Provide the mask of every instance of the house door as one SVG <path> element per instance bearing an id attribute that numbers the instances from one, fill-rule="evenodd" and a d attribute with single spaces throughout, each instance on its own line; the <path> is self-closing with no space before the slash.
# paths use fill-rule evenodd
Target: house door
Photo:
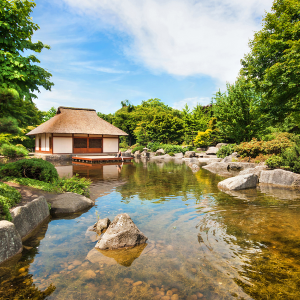
<path id="1" fill-rule="evenodd" d="M 41 151 L 41 138 L 39 138 L 39 151 Z"/>

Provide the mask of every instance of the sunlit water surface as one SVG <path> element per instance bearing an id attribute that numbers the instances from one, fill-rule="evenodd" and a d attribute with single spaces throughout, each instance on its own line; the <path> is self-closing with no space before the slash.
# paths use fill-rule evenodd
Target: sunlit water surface
<path id="1" fill-rule="evenodd" d="M 61 175 L 77 173 L 81 176 L 90 177 L 93 181 L 91 197 L 96 199 L 96 205 L 86 212 L 65 218 L 53 219 L 42 227 L 37 235 L 26 241 L 22 256 L 18 262 L 12 262 L 1 269 L 0 299 L 173 299 L 300 299 L 300 269 L 299 265 L 300 247 L 300 233 L 299 202 L 298 192 L 264 187 L 260 190 L 253 190 L 227 195 L 217 189 L 217 183 L 225 178 L 201 169 L 195 174 L 185 163 L 166 163 L 137 162 L 121 166 L 114 165 L 76 166 L 57 167 Z M 116 215 L 125 212 L 129 214 L 137 226 L 149 239 L 147 244 L 135 248 L 115 251 L 98 251 L 94 248 L 97 238 L 96 233 L 86 230 L 100 218 L 109 217 L 112 221 Z"/>

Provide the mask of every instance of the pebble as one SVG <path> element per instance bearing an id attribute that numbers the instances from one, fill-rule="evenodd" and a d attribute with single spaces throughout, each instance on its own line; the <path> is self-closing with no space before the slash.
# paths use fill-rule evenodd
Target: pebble
<path id="1" fill-rule="evenodd" d="M 172 298 L 169 296 L 164 296 L 160 299 L 163 300 L 170 300 Z"/>
<path id="2" fill-rule="evenodd" d="M 197 270 L 194 268 L 193 268 L 190 270 L 194 273 L 197 273 Z"/>
<path id="3" fill-rule="evenodd" d="M 92 270 L 89 270 L 85 271 L 83 276 L 88 279 L 95 278 L 96 277 L 96 273 Z"/>
<path id="4" fill-rule="evenodd" d="M 106 272 L 103 271 L 98 272 L 102 275 Z"/>
<path id="5" fill-rule="evenodd" d="M 197 295 L 198 298 L 202 298 L 204 295 L 202 293 L 198 292 Z"/>
<path id="6" fill-rule="evenodd" d="M 82 263 L 82 262 L 78 260 L 74 260 L 72 264 L 75 266 L 81 265 Z"/>
<path id="7" fill-rule="evenodd" d="M 68 268 L 68 270 L 71 270 L 75 268 L 75 266 L 71 265 L 69 265 Z"/>
<path id="8" fill-rule="evenodd" d="M 107 296 L 111 297 L 115 294 L 113 292 L 109 291 L 107 292 Z"/>
<path id="9" fill-rule="evenodd" d="M 142 284 L 144 282 L 140 281 L 136 281 L 138 282 L 133 283 L 133 286 L 138 286 Z"/>
<path id="10" fill-rule="evenodd" d="M 188 296 L 187 299 L 188 300 L 197 300 L 198 299 L 197 295 L 190 295 L 192 296 Z"/>
<path id="11" fill-rule="evenodd" d="M 168 290 L 166 294 L 168 296 L 172 296 L 173 294 L 172 290 Z"/>
<path id="12" fill-rule="evenodd" d="M 179 298 L 178 294 L 174 294 L 171 296 L 171 300 L 178 300 Z"/>
<path id="13" fill-rule="evenodd" d="M 178 291 L 178 289 L 177 288 L 173 288 L 171 289 L 173 293 L 179 292 Z"/>

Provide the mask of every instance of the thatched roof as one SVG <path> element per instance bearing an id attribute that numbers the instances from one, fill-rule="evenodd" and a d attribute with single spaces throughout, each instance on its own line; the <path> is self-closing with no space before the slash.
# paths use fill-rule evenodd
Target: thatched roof
<path id="1" fill-rule="evenodd" d="M 36 135 L 42 133 L 64 133 L 97 134 L 110 135 L 123 136 L 128 134 L 118 128 L 107 122 L 99 117 L 94 109 L 74 108 L 68 107 L 64 107 L 60 106 L 57 111 L 57 114 L 49 120 L 47 121 L 28 133 L 26 135 Z"/>

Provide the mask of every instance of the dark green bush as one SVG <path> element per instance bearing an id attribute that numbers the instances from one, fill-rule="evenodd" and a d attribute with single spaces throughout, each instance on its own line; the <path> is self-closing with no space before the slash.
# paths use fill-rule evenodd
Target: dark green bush
<path id="1" fill-rule="evenodd" d="M 272 156 L 265 161 L 266 165 L 271 168 L 280 168 L 282 165 L 283 161 L 282 157 L 277 155 L 274 155 Z"/>
<path id="2" fill-rule="evenodd" d="M 175 156 L 176 155 L 172 152 L 167 153 L 171 156 Z"/>
<path id="3" fill-rule="evenodd" d="M 300 147 L 299 143 L 295 143 L 293 146 L 285 150 L 282 155 L 282 162 L 281 166 L 282 166 L 287 169 L 288 169 L 293 172 L 300 173 Z"/>
<path id="4" fill-rule="evenodd" d="M 42 181 L 48 182 L 52 182 L 58 179 L 58 175 L 57 171 L 53 165 L 49 162 L 45 161 L 42 159 L 33 158 L 31 159 L 23 159 L 15 162 L 9 163 L 0 169 L 0 178 L 7 177 L 15 177 L 20 178 L 22 177 L 36 179 Z"/>
<path id="5" fill-rule="evenodd" d="M 28 152 L 29 153 L 25 147 L 23 146 L 19 146 L 7 144 L 3 144 L 0 149 L 0 154 L 6 157 L 13 158 L 17 157 L 21 157 L 28 156 Z"/>
<path id="6" fill-rule="evenodd" d="M 147 148 L 151 150 L 152 152 L 156 152 L 157 150 L 161 148 L 161 144 L 158 142 L 150 142 L 147 144 Z"/>
<path id="7" fill-rule="evenodd" d="M 18 190 L 4 183 L 0 182 L 0 219 L 4 219 L 10 221 L 11 221 L 11 216 L 9 210 L 12 207 L 16 204 L 20 202 L 21 198 L 21 195 Z"/>
<path id="8" fill-rule="evenodd" d="M 227 144 L 229 145 L 224 145 L 218 150 L 217 155 L 218 158 L 225 158 L 225 157 L 230 155 L 235 152 L 235 150 L 236 144 Z"/>

